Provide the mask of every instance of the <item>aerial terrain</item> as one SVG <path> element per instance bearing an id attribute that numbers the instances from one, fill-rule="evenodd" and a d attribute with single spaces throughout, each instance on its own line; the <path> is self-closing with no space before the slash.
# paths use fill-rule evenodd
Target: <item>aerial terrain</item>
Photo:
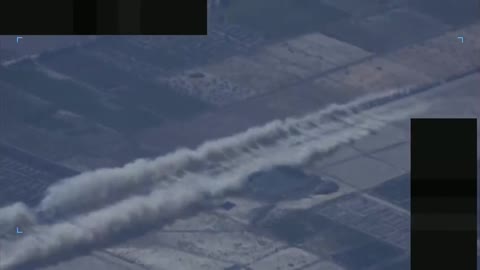
<path id="1" fill-rule="evenodd" d="M 410 119 L 416 117 L 480 117 L 480 24 L 477 0 L 363 0 L 249 0 L 213 1 L 209 11 L 209 32 L 207 36 L 26 36 L 17 44 L 14 36 L 0 36 L 0 270 L 172 270 L 410 270 Z"/>

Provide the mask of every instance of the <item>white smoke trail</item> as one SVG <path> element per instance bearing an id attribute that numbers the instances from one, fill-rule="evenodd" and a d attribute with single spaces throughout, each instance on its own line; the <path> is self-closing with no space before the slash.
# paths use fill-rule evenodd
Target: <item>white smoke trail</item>
<path id="1" fill-rule="evenodd" d="M 9 206 L 0 209 L 0 233 L 9 231 L 19 225 L 26 226 L 36 223 L 36 218 L 34 214 L 25 204 L 21 203 L 16 203 Z"/>
<path id="2" fill-rule="evenodd" d="M 389 122 L 407 118 L 412 114 L 423 111 L 426 107 L 416 107 L 388 106 L 341 117 L 342 121 L 323 119 L 321 123 L 312 118 L 305 122 L 303 119 L 289 126 L 296 128 L 280 139 L 266 145 L 259 145 L 253 150 L 243 152 L 250 154 L 239 155 L 243 158 L 232 161 L 225 161 L 218 163 L 218 167 L 213 167 L 193 173 L 188 173 L 177 177 L 178 181 L 165 188 L 156 189 L 148 195 L 131 197 L 109 206 L 74 218 L 69 221 L 48 226 L 40 225 L 36 226 L 34 232 L 19 240 L 8 244 L 4 249 L 4 258 L 0 263 L 0 269 L 8 269 L 69 250 L 79 246 L 87 246 L 106 241 L 113 235 L 129 229 L 139 224 L 154 224 L 159 218 L 166 219 L 171 219 L 182 213 L 183 209 L 210 197 L 219 196 L 231 190 L 241 188 L 246 178 L 252 173 L 279 165 L 292 165 L 304 163 L 314 154 L 328 151 L 338 146 L 361 138 L 381 128 Z"/>
<path id="3" fill-rule="evenodd" d="M 174 152 L 152 160 L 146 159 L 140 159 L 119 168 L 106 168 L 84 173 L 64 180 L 48 189 L 47 193 L 37 211 L 54 214 L 61 213 L 69 215 L 95 208 L 107 203 L 121 199 L 136 192 L 138 188 L 158 184 L 159 180 L 170 182 L 187 173 L 193 173 L 213 165 L 218 169 L 218 163 L 225 163 L 236 164 L 239 159 L 247 158 L 256 147 L 279 140 L 300 140 L 305 133 L 319 134 L 317 128 L 326 122 L 326 118 L 336 113 L 347 114 L 353 114 L 352 110 L 362 110 L 369 106 L 380 104 L 410 93 L 408 88 L 378 94 L 365 96 L 345 105 L 331 105 L 325 109 L 301 118 L 291 118 L 281 121 L 277 120 L 260 127 L 255 127 L 241 133 L 229 137 L 207 142 L 195 150 L 185 149 L 180 149 Z"/>

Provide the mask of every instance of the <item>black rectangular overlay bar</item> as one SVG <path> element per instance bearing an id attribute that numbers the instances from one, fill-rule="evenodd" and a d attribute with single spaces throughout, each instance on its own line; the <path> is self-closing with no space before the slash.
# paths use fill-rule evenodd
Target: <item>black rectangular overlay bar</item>
<path id="1" fill-rule="evenodd" d="M 125 35 L 129 34 L 170 35 L 207 35 L 207 0 L 44 0 L 40 1 L 28 0 L 5 0 L 0 2 L 0 9 L 3 13 L 0 17 L 0 35 Z"/>
<path id="2" fill-rule="evenodd" d="M 476 269 L 477 249 L 477 125 L 477 119 L 411 119 L 411 126 L 411 227 L 411 270 L 438 269 L 453 269 L 472 270 Z"/>

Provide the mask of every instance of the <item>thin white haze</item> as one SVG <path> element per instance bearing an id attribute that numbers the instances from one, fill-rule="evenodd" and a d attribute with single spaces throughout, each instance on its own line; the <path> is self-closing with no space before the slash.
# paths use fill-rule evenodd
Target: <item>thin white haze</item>
<path id="1" fill-rule="evenodd" d="M 0 265 L 0 269 L 9 269 L 67 251 L 80 246 L 92 246 L 98 243 L 106 243 L 111 237 L 140 225 L 153 224 L 160 220 L 171 220 L 182 214 L 183 210 L 206 199 L 223 195 L 227 192 L 241 188 L 249 175 L 255 172 L 280 165 L 301 165 L 315 154 L 327 152 L 341 145 L 364 137 L 380 129 L 390 122 L 405 119 L 426 109 L 424 106 L 407 106 L 400 103 L 394 103 L 379 107 L 369 108 L 408 93 L 398 91 L 385 94 L 371 95 L 344 105 L 332 105 L 325 109 L 300 118 L 273 122 L 227 138 L 207 142 L 195 150 L 182 149 L 154 160 L 138 160 L 121 168 L 105 169 L 85 173 L 65 180 L 50 189 L 40 207 L 40 211 L 66 211 L 70 209 L 88 211 L 52 225 L 36 224 L 28 234 L 16 241 L 3 243 Z M 143 184 L 152 185 L 152 192 L 146 195 L 134 194 L 127 196 L 119 196 L 113 192 L 127 190 Z M 117 201 L 110 205 L 109 196 L 119 197 Z M 79 201 L 93 201 L 83 204 L 80 209 L 76 205 Z M 20 212 L 24 215 L 29 212 L 22 208 Z M 35 214 L 29 214 L 34 219 Z"/>

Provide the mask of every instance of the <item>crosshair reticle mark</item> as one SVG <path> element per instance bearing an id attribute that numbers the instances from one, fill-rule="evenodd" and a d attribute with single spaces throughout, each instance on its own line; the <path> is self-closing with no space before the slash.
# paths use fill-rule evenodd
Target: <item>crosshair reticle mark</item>
<path id="1" fill-rule="evenodd" d="M 21 230 L 17 225 L 16 230 L 16 234 L 23 234 L 23 230 L 22 232 Z"/>
<path id="2" fill-rule="evenodd" d="M 17 45 L 22 38 L 23 40 L 23 37 L 19 36 L 17 36 L 16 41 Z"/>
<path id="3" fill-rule="evenodd" d="M 464 43 L 464 37 L 462 36 L 458 36 L 457 39 L 461 40 L 461 43 Z"/>

